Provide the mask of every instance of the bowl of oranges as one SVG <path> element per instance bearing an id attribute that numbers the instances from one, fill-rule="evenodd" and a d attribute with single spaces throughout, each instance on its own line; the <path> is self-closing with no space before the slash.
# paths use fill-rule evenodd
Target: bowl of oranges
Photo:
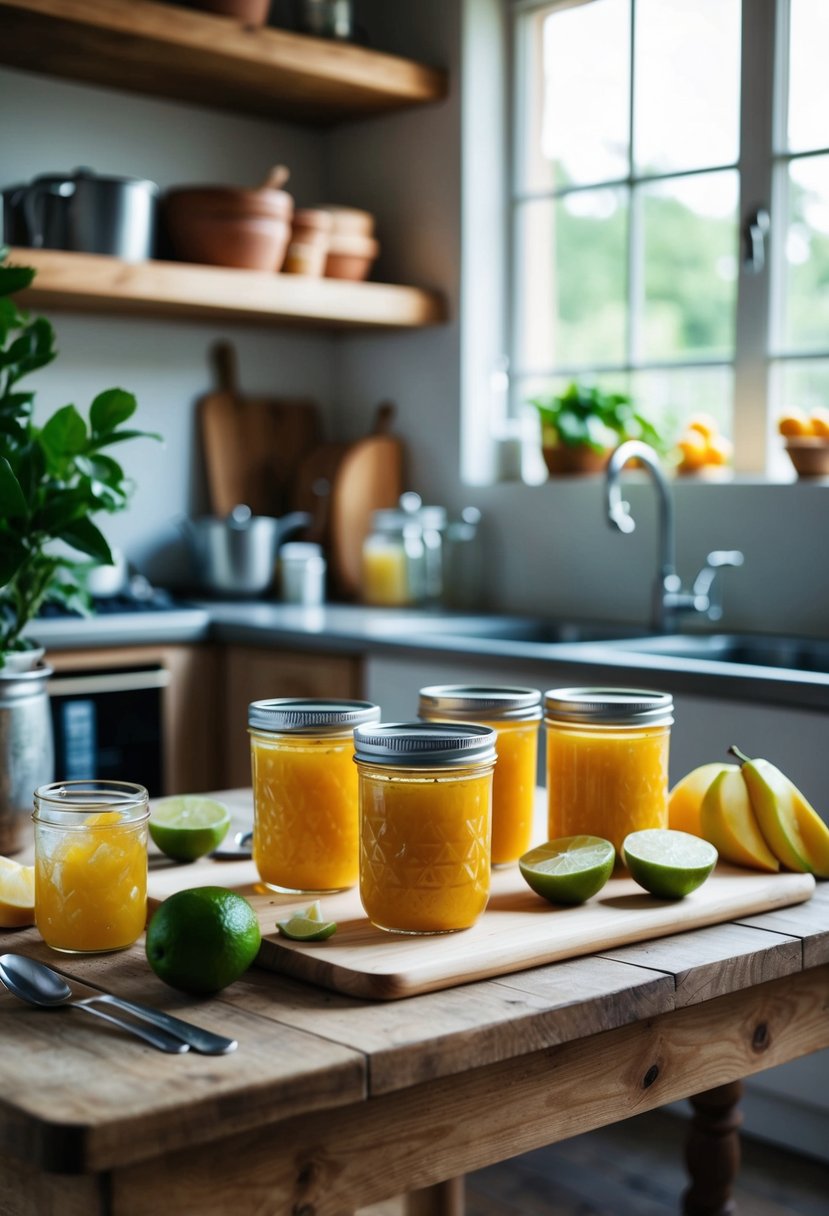
<path id="1" fill-rule="evenodd" d="M 778 430 L 784 440 L 784 446 L 799 478 L 829 476 L 829 408 L 817 407 L 809 412 L 793 409 L 781 416 L 778 421 Z"/>
<path id="2" fill-rule="evenodd" d="M 703 478 L 720 479 L 730 475 L 730 467 L 733 454 L 733 446 L 730 440 L 720 433 L 717 421 L 709 414 L 698 414 L 691 417 L 685 425 L 676 445 L 679 457 L 675 472 L 681 476 L 693 476 Z"/>

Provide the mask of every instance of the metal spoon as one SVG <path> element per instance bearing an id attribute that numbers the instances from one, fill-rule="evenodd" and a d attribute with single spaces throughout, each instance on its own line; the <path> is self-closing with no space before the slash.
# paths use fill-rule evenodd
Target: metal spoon
<path id="1" fill-rule="evenodd" d="M 90 1002 L 96 998 L 73 999 L 71 989 L 61 976 L 50 968 L 24 956 L 5 954 L 0 957 L 0 978 L 8 989 L 21 1000 L 40 1007 L 54 1007 L 65 1005 L 80 1009 L 103 1019 L 131 1033 L 158 1049 L 171 1054 L 186 1052 L 190 1048 L 182 1040 L 163 1030 L 141 1025 L 122 1019 L 95 1007 Z"/>
<path id="2" fill-rule="evenodd" d="M 116 1007 L 156 1027 L 166 1035 L 180 1041 L 201 1054 L 220 1055 L 235 1051 L 238 1045 L 236 1040 L 210 1031 L 157 1009 L 106 993 L 96 993 L 89 997 L 73 1000 L 73 1004 L 100 1013 L 101 1011 L 92 1007 L 101 1003 Z M 20 995 L 7 978 L 17 979 L 18 987 L 26 986 L 28 992 L 36 991 L 39 999 L 35 1003 L 53 1005 L 67 1003 L 72 992 L 61 976 L 46 965 L 21 955 L 3 954 L 0 958 L 0 977 L 16 995 Z M 132 1030 L 133 1023 L 123 1023 Z M 29 995 L 22 999 L 32 999 Z"/>

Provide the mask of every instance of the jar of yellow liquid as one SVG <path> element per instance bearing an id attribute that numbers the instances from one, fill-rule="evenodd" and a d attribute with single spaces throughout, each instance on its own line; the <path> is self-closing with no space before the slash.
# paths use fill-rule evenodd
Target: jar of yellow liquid
<path id="1" fill-rule="evenodd" d="M 361 727 L 355 729 L 355 757 L 359 774 L 360 832 L 360 894 L 364 909 L 374 925 L 387 931 L 411 934 L 439 934 L 470 928 L 485 909 L 489 896 L 492 774 L 495 762 L 495 732 L 483 726 L 414 722 Z"/>
<path id="2" fill-rule="evenodd" d="M 491 860 L 494 865 L 506 864 L 517 860 L 532 844 L 534 801 L 537 773 L 539 724 L 542 716 L 540 691 L 523 687 L 487 687 L 456 685 L 440 685 L 420 689 L 418 716 L 426 721 L 463 721 L 495 729 L 497 761 L 493 777 Z"/>
<path id="3" fill-rule="evenodd" d="M 35 915 L 37 928 L 49 947 L 71 953 L 103 952 L 125 948 L 136 941 L 145 928 L 147 908 L 148 792 L 143 786 L 117 781 L 90 780 L 55 783 L 38 788 L 34 796 L 35 860 Z"/>
<path id="4" fill-rule="evenodd" d="M 620 859 L 622 842 L 628 833 L 643 829 L 668 827 L 668 769 L 670 728 L 673 721 L 673 703 L 670 695 L 646 690 L 615 688 L 566 688 L 548 691 L 544 696 L 547 754 L 548 838 L 585 834 L 599 836 L 612 842 Z"/>
<path id="5" fill-rule="evenodd" d="M 393 607 L 417 605 L 423 601 L 426 593 L 426 555 L 421 524 L 410 511 L 384 508 L 373 513 L 370 531 L 363 543 L 361 555 L 361 596 L 364 602 L 371 605 Z"/>
<path id="6" fill-rule="evenodd" d="M 366 701 L 310 699 L 268 699 L 250 704 L 248 718 L 251 746 L 254 816 L 252 853 L 260 878 L 270 888 L 279 892 L 318 894 L 346 889 L 357 884 L 359 868 L 358 782 L 354 762 L 354 726 L 379 722 L 380 707 Z"/>

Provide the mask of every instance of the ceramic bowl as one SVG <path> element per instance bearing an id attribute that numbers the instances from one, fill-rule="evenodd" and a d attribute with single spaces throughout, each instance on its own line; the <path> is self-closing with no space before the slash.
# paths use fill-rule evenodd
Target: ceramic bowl
<path id="1" fill-rule="evenodd" d="M 829 477 L 829 440 L 809 437 L 790 438 L 785 441 L 786 450 L 799 478 L 818 477 Z"/>
<path id="2" fill-rule="evenodd" d="M 293 197 L 281 189 L 237 189 L 225 187 L 182 187 L 169 192 L 165 201 L 165 221 L 173 254 L 184 261 L 272 272 L 281 269 L 290 239 Z"/>

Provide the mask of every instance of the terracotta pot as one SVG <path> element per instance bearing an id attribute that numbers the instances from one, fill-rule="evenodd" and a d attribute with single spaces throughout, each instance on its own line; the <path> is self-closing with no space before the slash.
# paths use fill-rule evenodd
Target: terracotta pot
<path id="1" fill-rule="evenodd" d="M 266 188 L 249 190 L 220 187 L 177 188 L 168 194 L 165 203 L 166 226 L 174 255 L 186 261 L 271 272 L 281 269 L 291 235 L 292 197 L 283 190 Z"/>
<path id="2" fill-rule="evenodd" d="M 571 446 L 560 444 L 554 446 L 544 445 L 542 451 L 549 475 L 581 475 L 598 474 L 604 472 L 611 454 L 611 449 L 598 452 L 586 445 Z"/>
<path id="3" fill-rule="evenodd" d="M 250 26 L 259 26 L 264 25 L 267 19 L 271 5 L 271 0 L 189 0 L 190 6 L 203 10 L 224 15 Z"/>
<path id="4" fill-rule="evenodd" d="M 829 477 L 829 441 L 819 438 L 803 437 L 787 439 L 785 443 L 786 450 L 799 478 L 818 477 Z"/>
<path id="5" fill-rule="evenodd" d="M 375 219 L 374 215 L 366 211 L 354 208 L 332 205 L 323 208 L 332 216 L 332 228 L 334 233 L 344 235 L 370 237 L 374 234 Z"/>
<path id="6" fill-rule="evenodd" d="M 330 245 L 333 222 L 331 214 L 323 209 L 302 209 L 296 211 L 293 218 L 291 237 L 283 267 L 283 272 L 318 277 L 325 273 L 326 261 Z"/>
<path id="7" fill-rule="evenodd" d="M 357 235 L 340 235 L 336 231 L 332 234 L 325 266 L 325 277 L 361 281 L 367 277 L 373 264 L 379 253 L 379 244 L 374 238 Z"/>

